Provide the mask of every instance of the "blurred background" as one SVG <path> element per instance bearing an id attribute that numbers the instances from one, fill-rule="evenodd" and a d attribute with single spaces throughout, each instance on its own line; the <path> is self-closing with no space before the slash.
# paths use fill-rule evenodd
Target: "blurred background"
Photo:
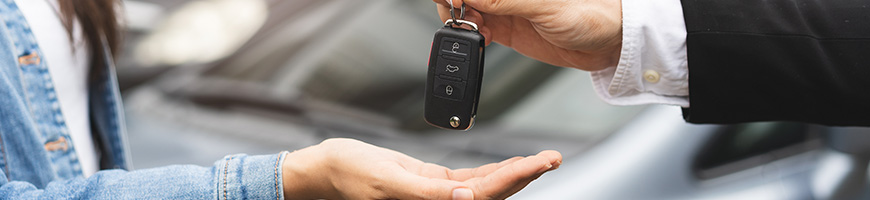
<path id="1" fill-rule="evenodd" d="M 564 155 L 563 167 L 540 178 L 511 199 L 870 199 L 867 170 L 870 159 L 870 130 L 865 128 L 821 126 L 788 122 L 768 122 L 728 125 L 694 125 L 683 122 L 678 106 L 609 106 L 596 97 L 587 72 L 556 67 L 533 60 L 495 43 L 487 48 L 485 73 L 476 125 L 467 132 L 442 130 L 427 125 L 423 119 L 423 97 L 430 44 L 435 30 L 443 26 L 430 0 L 195 0 L 125 0 L 127 28 L 123 53 L 118 59 L 118 72 L 124 100 L 135 169 L 175 164 L 208 165 L 230 153 L 269 154 L 302 148 L 332 137 L 349 137 L 399 151 L 422 160 L 454 168 L 472 167 L 521 155 L 530 155 L 546 149 L 558 150 Z"/>

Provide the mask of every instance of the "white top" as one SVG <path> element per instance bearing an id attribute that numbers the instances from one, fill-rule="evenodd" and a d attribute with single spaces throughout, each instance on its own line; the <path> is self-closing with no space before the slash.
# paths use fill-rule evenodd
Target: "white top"
<path id="1" fill-rule="evenodd" d="M 47 65 L 51 76 L 54 82 L 55 89 L 66 124 L 69 129 L 70 139 L 82 168 L 83 175 L 87 177 L 98 171 L 97 154 L 91 134 L 90 124 L 88 116 L 87 79 L 89 71 L 89 51 L 82 37 L 81 28 L 77 21 L 74 25 L 74 43 L 70 41 L 66 31 L 59 17 L 59 8 L 56 0 L 14 0 L 18 6 L 28 22 L 44 55 L 40 56 Z"/>
<path id="2" fill-rule="evenodd" d="M 623 18 L 623 40 L 620 58 L 617 66 L 598 71 L 592 72 L 593 86 L 597 94 L 607 103 L 618 105 L 632 105 L 656 103 L 676 105 L 689 108 L 688 69 L 686 47 L 686 29 L 681 5 L 679 0 L 622 0 Z"/>

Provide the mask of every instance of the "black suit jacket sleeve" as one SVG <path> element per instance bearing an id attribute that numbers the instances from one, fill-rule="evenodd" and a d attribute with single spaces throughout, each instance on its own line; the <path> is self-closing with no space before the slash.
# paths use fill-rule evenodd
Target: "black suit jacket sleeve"
<path id="1" fill-rule="evenodd" d="M 685 120 L 694 123 L 728 123 L 777 120 L 808 122 L 831 125 L 870 125 L 870 1 L 848 0 L 681 0 L 687 29 L 687 51 L 689 72 L 690 108 L 682 110 Z"/>

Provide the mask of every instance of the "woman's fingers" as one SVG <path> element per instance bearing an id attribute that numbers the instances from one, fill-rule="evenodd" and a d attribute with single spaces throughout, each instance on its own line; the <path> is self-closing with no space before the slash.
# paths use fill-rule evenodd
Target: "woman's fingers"
<path id="1" fill-rule="evenodd" d="M 467 184 L 462 182 L 437 178 L 426 177 L 406 172 L 399 172 L 390 180 L 383 181 L 385 189 L 384 193 L 388 195 L 383 198 L 394 199 L 454 199 L 455 195 L 458 199 L 469 200 L 473 199 L 473 193 L 469 194 Z"/>
<path id="2" fill-rule="evenodd" d="M 561 161 L 561 154 L 555 151 L 544 151 L 536 155 L 531 156 L 518 160 L 499 168 L 491 173 L 483 177 L 469 179 L 468 181 L 478 197 L 490 197 L 494 198 L 501 197 L 507 197 L 523 188 L 530 182 L 538 177 L 545 172 L 557 168 Z"/>
<path id="3" fill-rule="evenodd" d="M 522 159 L 526 157 L 517 156 L 512 158 L 502 161 L 498 163 L 492 163 L 488 164 L 475 168 L 466 168 L 454 170 L 450 173 L 450 179 L 458 181 L 465 181 L 472 178 L 479 177 L 483 177 L 491 173 L 504 166 L 514 162 Z"/>

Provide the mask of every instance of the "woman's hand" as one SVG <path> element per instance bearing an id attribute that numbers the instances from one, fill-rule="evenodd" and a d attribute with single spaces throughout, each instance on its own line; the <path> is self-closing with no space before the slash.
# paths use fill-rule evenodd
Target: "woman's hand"
<path id="1" fill-rule="evenodd" d="M 614 66 L 618 63 L 621 48 L 622 36 L 622 16 L 620 0 L 464 0 L 468 8 L 466 12 L 466 19 L 477 24 L 481 33 L 486 39 L 488 44 L 493 41 L 512 48 L 518 52 L 532 58 L 558 66 L 571 67 L 589 71 L 595 71 Z M 438 12 L 443 22 L 450 18 L 449 4 L 444 0 L 432 0 L 438 4 Z M 452 0 L 457 10 L 461 7 L 463 0 Z"/>
<path id="2" fill-rule="evenodd" d="M 534 156 L 516 157 L 497 163 L 488 164 L 477 168 L 452 170 L 435 164 L 426 163 L 395 151 L 375 146 L 352 139 L 328 139 L 319 144 L 288 154 L 283 163 L 284 194 L 287 199 L 503 199 L 515 193 L 544 173 L 557 168 L 561 163 L 561 155 L 555 151 L 544 151 Z"/>

